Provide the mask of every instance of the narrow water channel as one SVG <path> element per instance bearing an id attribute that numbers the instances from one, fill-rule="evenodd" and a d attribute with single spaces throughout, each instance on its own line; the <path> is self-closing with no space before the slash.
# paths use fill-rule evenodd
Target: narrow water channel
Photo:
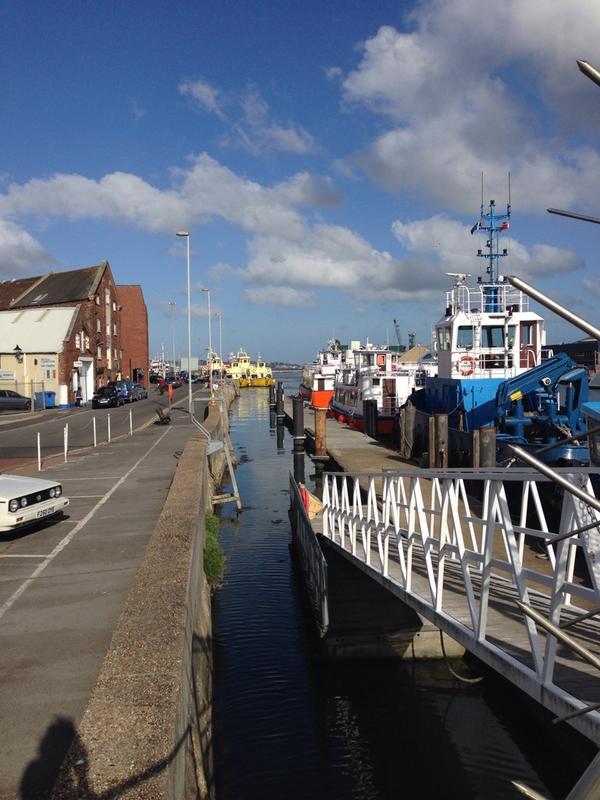
<path id="1" fill-rule="evenodd" d="M 562 736 L 512 689 L 490 675 L 474 687 L 456 682 L 442 662 L 414 664 L 383 661 L 332 663 L 319 659 L 311 619 L 290 549 L 291 533 L 288 518 L 288 476 L 292 466 L 292 442 L 286 433 L 283 448 L 277 448 L 275 432 L 270 430 L 267 390 L 244 390 L 232 410 L 232 438 L 238 457 L 237 478 L 245 509 L 237 519 L 228 506 L 223 512 L 220 539 L 227 558 L 223 583 L 213 596 L 214 672 L 214 750 L 217 800 L 386 800 L 390 798 L 481 798 L 487 800 L 522 797 L 510 782 L 519 781 L 555 800 L 564 797 L 590 760 L 590 747 L 578 748 L 569 731 Z M 296 391 L 298 378 L 294 374 L 286 393 Z M 307 483 L 312 468 L 306 458 Z"/>

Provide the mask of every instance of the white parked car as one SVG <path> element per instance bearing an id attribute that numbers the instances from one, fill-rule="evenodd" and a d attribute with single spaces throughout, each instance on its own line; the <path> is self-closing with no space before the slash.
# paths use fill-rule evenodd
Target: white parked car
<path id="1" fill-rule="evenodd" d="M 69 504 L 69 500 L 62 495 L 62 486 L 57 482 L 24 476 L 0 474 L 0 532 L 5 532 L 40 520 L 62 512 Z"/>

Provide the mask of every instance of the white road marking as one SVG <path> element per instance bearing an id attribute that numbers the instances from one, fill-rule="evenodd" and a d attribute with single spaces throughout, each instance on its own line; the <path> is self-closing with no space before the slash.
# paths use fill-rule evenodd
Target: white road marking
<path id="1" fill-rule="evenodd" d="M 13 558 L 36 558 L 41 559 L 49 557 L 47 554 L 37 555 L 39 554 L 0 554 L 0 559 Z"/>
<path id="2" fill-rule="evenodd" d="M 68 498 L 69 500 L 76 499 L 81 499 L 88 498 L 86 499 L 97 498 L 104 496 L 100 494 L 90 495 L 75 495 L 69 494 Z"/>
<path id="3" fill-rule="evenodd" d="M 92 479 L 95 480 L 112 480 L 121 477 L 116 475 L 110 476 L 97 476 L 92 474 L 91 476 L 85 477 L 71 478 L 67 477 L 63 478 L 57 478 L 60 482 L 71 481 L 88 481 Z"/>
<path id="4" fill-rule="evenodd" d="M 27 579 L 19 586 L 11 596 L 0 608 L 0 620 L 17 600 L 52 561 L 72 540 L 75 536 L 93 517 L 100 507 L 106 503 L 115 492 L 171 430 L 167 429 L 138 460 L 97 503 L 79 523 L 56 545 L 52 551 Z"/>

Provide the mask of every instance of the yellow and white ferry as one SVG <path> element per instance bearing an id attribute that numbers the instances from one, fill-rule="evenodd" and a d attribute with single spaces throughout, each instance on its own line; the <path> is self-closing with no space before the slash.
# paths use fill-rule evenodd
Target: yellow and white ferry
<path id="1" fill-rule="evenodd" d="M 275 384 L 276 382 L 272 375 L 272 371 L 262 359 L 259 353 L 257 363 L 252 363 L 251 365 L 249 377 L 249 386 L 254 387 L 268 387 Z"/>
<path id="2" fill-rule="evenodd" d="M 225 372 L 226 376 L 234 380 L 239 381 L 241 387 L 245 387 L 249 386 L 249 377 L 251 369 L 251 363 L 250 358 L 246 352 L 240 348 L 235 357 L 231 359 L 228 365 L 225 365 Z"/>

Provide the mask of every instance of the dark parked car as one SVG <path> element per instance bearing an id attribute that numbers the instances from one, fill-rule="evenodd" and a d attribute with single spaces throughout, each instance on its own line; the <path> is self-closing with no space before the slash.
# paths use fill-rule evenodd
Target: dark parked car
<path id="1" fill-rule="evenodd" d="M 92 408 L 111 407 L 117 407 L 124 404 L 124 399 L 116 386 L 112 385 L 108 385 L 99 388 L 94 395 L 92 399 Z"/>
<path id="2" fill-rule="evenodd" d="M 0 390 L 0 410 L 31 410 L 31 399 L 23 396 L 12 390 Z"/>
<path id="3" fill-rule="evenodd" d="M 111 381 L 107 384 L 110 386 L 115 386 L 121 395 L 125 403 L 132 403 L 136 399 L 133 395 L 133 383 L 128 380 L 120 380 L 116 381 Z"/>
<path id="4" fill-rule="evenodd" d="M 148 391 L 143 385 L 138 383 L 133 384 L 134 391 L 136 395 L 136 399 L 140 400 L 147 399 L 148 395 Z"/>

